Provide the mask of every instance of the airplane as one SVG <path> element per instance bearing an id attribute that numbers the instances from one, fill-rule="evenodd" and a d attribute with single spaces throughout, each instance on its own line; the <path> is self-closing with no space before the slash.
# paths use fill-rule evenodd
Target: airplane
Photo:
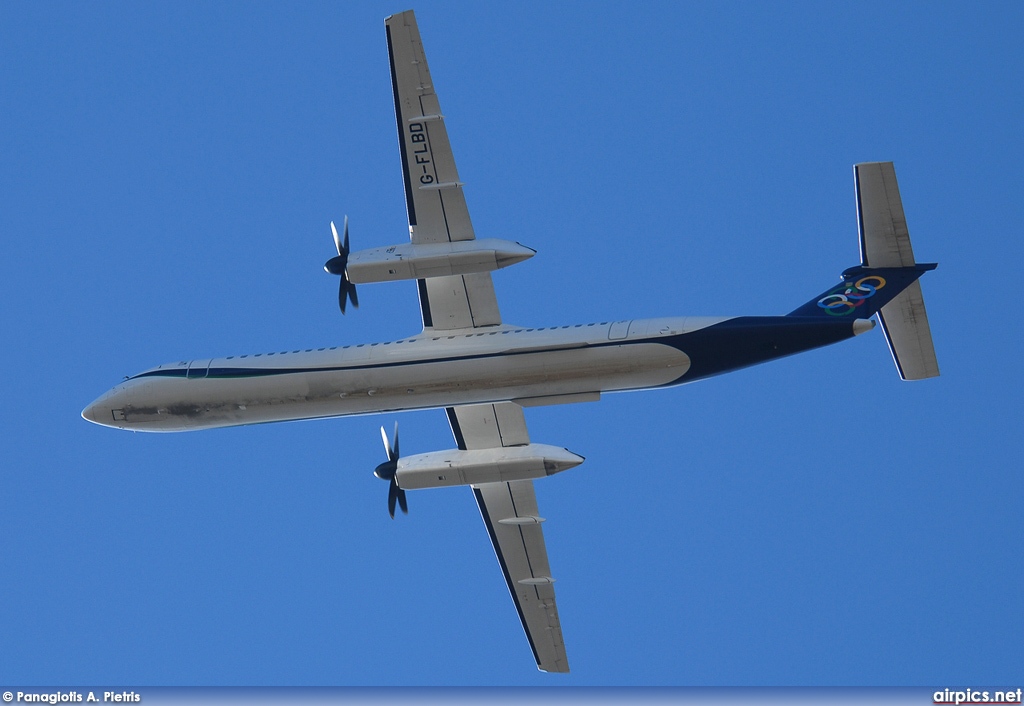
<path id="1" fill-rule="evenodd" d="M 470 486 L 538 668 L 551 673 L 569 670 L 533 481 L 578 466 L 584 458 L 561 447 L 531 441 L 523 408 L 598 400 L 605 393 L 681 385 L 845 340 L 871 330 L 879 321 L 901 378 L 915 381 L 940 374 L 918 277 L 937 266 L 915 262 L 893 164 L 887 161 L 854 165 L 861 263 L 842 272 L 841 281 L 784 316 L 678 317 L 538 327 L 510 325 L 500 315 L 490 273 L 529 259 L 535 251 L 512 241 L 476 237 L 412 10 L 385 18 L 410 237 L 410 242 L 351 253 L 346 219 L 341 236 L 331 223 L 337 253 L 324 268 L 340 278 L 339 307 L 358 306 L 357 284 L 416 279 L 422 323 L 419 333 L 391 341 L 172 362 L 132 375 L 90 404 L 81 414 L 87 420 L 107 427 L 146 432 L 175 432 L 262 423 L 443 407 L 458 448 L 401 457 L 396 424 L 392 439 L 381 429 L 387 459 L 373 473 L 389 483 L 388 510 L 408 512 L 406 490 L 454 486 Z"/>

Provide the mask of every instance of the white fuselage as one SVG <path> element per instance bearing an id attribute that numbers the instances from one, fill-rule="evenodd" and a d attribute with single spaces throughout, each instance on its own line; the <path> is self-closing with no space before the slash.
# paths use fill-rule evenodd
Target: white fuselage
<path id="1" fill-rule="evenodd" d="M 694 331 L 725 320 L 709 316 L 628 321 L 532 329 L 509 326 L 457 331 L 426 330 L 413 337 L 390 342 L 169 363 L 134 376 L 102 396 L 83 412 L 84 418 L 106 426 L 143 431 L 167 432 L 512 400 L 528 405 L 597 399 L 599 393 L 664 386 L 679 380 L 689 368 L 690 360 L 684 351 L 656 340 Z"/>

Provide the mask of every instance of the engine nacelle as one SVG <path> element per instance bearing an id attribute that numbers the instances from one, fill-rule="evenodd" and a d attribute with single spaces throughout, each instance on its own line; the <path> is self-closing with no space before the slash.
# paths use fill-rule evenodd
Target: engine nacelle
<path id="1" fill-rule="evenodd" d="M 423 244 L 410 243 L 353 252 L 348 255 L 346 271 L 350 282 L 356 284 L 425 278 L 493 271 L 529 259 L 536 251 L 514 242 L 498 239 L 481 239 L 445 243 Z"/>
<path id="2" fill-rule="evenodd" d="M 535 479 L 554 474 L 582 464 L 584 458 L 563 448 L 542 444 L 529 444 L 524 446 L 508 447 L 474 450 L 452 450 L 427 453 L 400 458 L 395 479 L 401 489 L 414 489 Z"/>

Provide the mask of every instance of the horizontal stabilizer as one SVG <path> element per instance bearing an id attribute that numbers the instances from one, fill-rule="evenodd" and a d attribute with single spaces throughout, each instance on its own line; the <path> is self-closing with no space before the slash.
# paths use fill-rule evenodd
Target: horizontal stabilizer
<path id="1" fill-rule="evenodd" d="M 902 379 L 907 380 L 924 379 L 940 375 L 937 360 L 919 281 L 915 281 L 879 311 L 879 316 L 887 342 Z"/>
<path id="2" fill-rule="evenodd" d="M 893 163 L 888 162 L 858 164 L 854 166 L 862 265 L 866 267 L 912 267 L 915 262 Z"/>
<path id="3" fill-rule="evenodd" d="M 860 163 L 854 167 L 862 264 L 864 268 L 911 268 L 916 266 L 894 167 L 892 162 Z M 920 283 L 915 280 L 877 311 L 890 350 L 902 379 L 913 380 L 939 376 L 939 371 Z"/>

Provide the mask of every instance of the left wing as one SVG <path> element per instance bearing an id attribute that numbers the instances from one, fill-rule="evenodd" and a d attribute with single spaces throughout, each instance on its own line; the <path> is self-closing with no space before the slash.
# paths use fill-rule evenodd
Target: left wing
<path id="1" fill-rule="evenodd" d="M 385 19 L 411 241 L 418 244 L 471 240 L 475 237 L 437 96 L 434 89 L 414 14 L 411 10 Z M 439 329 L 471 328 L 498 325 L 501 321 L 490 273 L 476 273 L 417 280 L 424 328 Z"/>
<path id="2" fill-rule="evenodd" d="M 569 672 L 545 544 L 532 480 L 480 484 L 472 486 L 482 517 L 539 669 L 548 672 Z M 524 445 L 529 443 L 522 407 L 512 402 L 449 407 L 446 411 L 459 449 L 477 449 Z"/>

